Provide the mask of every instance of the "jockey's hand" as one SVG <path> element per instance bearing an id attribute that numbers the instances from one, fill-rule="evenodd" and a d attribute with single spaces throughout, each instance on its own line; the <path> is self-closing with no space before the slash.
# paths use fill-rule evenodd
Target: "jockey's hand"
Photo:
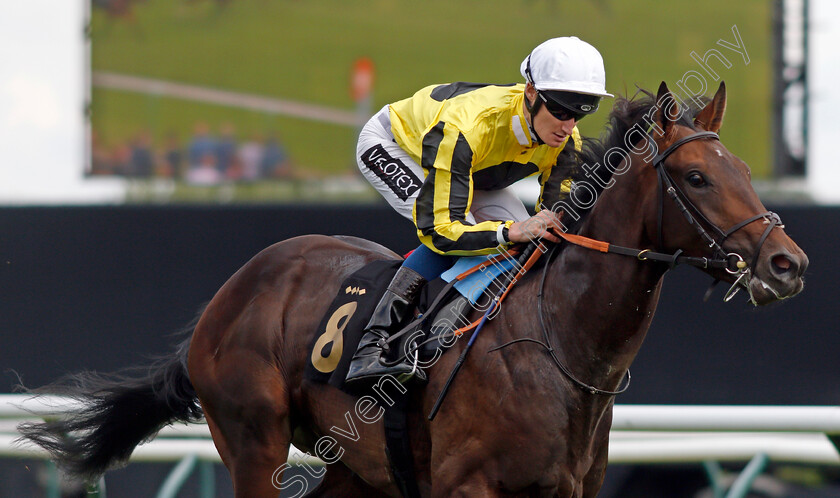
<path id="1" fill-rule="evenodd" d="M 549 209 L 545 209 L 528 219 L 520 222 L 516 222 L 511 225 L 508 232 L 508 237 L 511 242 L 528 242 L 534 239 L 542 239 L 557 243 L 561 240 L 552 232 L 560 230 L 560 220 L 558 215 Z"/>

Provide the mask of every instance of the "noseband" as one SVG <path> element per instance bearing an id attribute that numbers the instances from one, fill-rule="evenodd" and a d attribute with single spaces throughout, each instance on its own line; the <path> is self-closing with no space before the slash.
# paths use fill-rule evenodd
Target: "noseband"
<path id="1" fill-rule="evenodd" d="M 724 231 L 704 215 L 679 188 L 665 168 L 664 162 L 677 148 L 691 141 L 708 138 L 719 140 L 718 133 L 703 131 L 681 138 L 653 158 L 652 163 L 657 172 L 658 184 L 657 247 L 663 247 L 663 229 L 664 193 L 668 194 L 690 225 L 694 227 L 703 241 L 713 250 L 713 257 L 694 257 L 682 255 L 683 251 L 678 249 L 674 254 L 655 252 L 647 249 L 641 250 L 619 246 L 560 231 L 557 235 L 568 242 L 601 252 L 633 256 L 640 260 L 667 262 L 671 268 L 681 263 L 701 268 L 722 269 L 737 277 L 723 299 L 728 302 L 743 286 L 751 293 L 749 287 L 750 274 L 754 274 L 761 248 L 774 227 L 784 227 L 778 214 L 768 211 L 747 218 Z M 624 385 L 613 391 L 600 389 L 577 379 L 557 356 L 551 344 L 542 309 L 543 293 L 549 264 L 545 263 L 537 297 L 538 312 L 545 343 L 529 339 L 520 339 L 493 349 L 499 349 L 513 343 L 527 340 L 541 344 L 550 354 L 552 359 L 566 377 L 582 390 L 596 395 L 613 396 L 626 392 L 630 383 L 630 371 L 626 371 Z M 752 262 L 748 265 L 740 254 L 733 252 L 727 253 L 722 246 L 726 239 L 739 230 L 761 218 L 768 225 L 759 239 L 753 252 Z M 652 138 L 648 137 L 648 146 L 656 148 Z M 548 258 L 550 262 L 557 246 L 553 246 Z M 716 234 L 717 238 L 709 234 L 704 225 L 708 227 Z"/>
<path id="2" fill-rule="evenodd" d="M 685 193 L 681 190 L 666 169 L 664 163 L 667 157 L 684 144 L 695 140 L 708 138 L 719 140 L 718 133 L 703 131 L 678 139 L 662 152 L 653 158 L 652 163 L 657 172 L 658 184 L 658 200 L 657 239 L 659 248 L 663 246 L 663 229 L 664 193 L 668 194 L 690 225 L 694 227 L 703 241 L 713 250 L 713 256 L 704 267 L 721 267 L 731 274 L 739 275 L 723 299 L 728 302 L 742 286 L 748 289 L 749 275 L 754 275 L 760 252 L 763 245 L 774 227 L 784 227 L 778 213 L 767 211 L 750 217 L 734 225 L 725 231 L 712 222 L 693 204 Z M 741 255 L 733 252 L 727 253 L 722 246 L 726 239 L 739 230 L 758 220 L 763 220 L 767 226 L 755 246 L 751 263 L 747 265 Z M 710 235 L 703 225 L 711 228 L 717 237 Z M 648 143 L 652 144 L 653 140 L 649 138 Z"/>

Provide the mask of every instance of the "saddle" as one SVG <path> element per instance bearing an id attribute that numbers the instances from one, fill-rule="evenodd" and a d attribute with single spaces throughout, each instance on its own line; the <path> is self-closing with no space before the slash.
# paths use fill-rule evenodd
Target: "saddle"
<path id="1" fill-rule="evenodd" d="M 515 280 L 536 260 L 531 258 L 537 245 L 531 245 L 521 252 L 459 259 L 454 266 L 439 278 L 427 283 L 421 292 L 413 320 L 388 338 L 400 351 L 412 358 L 416 367 L 421 369 L 434 363 L 464 332 L 475 328 L 473 339 L 482 325 L 478 321 L 471 323 L 466 318 L 475 309 L 483 312 L 482 323 L 495 311 Z M 379 260 L 368 264 L 346 278 L 320 323 L 310 348 L 311 354 L 303 377 L 314 382 L 326 383 L 358 396 L 359 382 L 345 387 L 344 381 L 353 355 L 356 350 L 372 312 L 401 264 L 402 260 Z M 401 386 L 385 408 L 384 421 L 386 451 L 395 480 L 403 497 L 420 497 L 414 473 L 414 464 L 408 436 L 407 415 L 409 401 L 408 388 Z M 459 358 L 429 418 L 434 416 L 449 386 L 472 344 L 472 339 Z"/>
<path id="2" fill-rule="evenodd" d="M 314 382 L 326 383 L 354 394 L 349 384 L 345 389 L 344 382 L 353 355 L 364 332 L 364 328 L 397 269 L 401 266 L 402 260 L 380 260 L 369 263 L 346 278 L 320 322 L 317 334 L 310 345 L 310 358 L 305 371 L 305 378 Z M 410 349 L 415 355 L 418 367 L 433 358 L 439 348 L 443 351 L 453 344 L 445 339 L 456 329 L 466 323 L 463 315 L 471 310 L 468 304 L 470 300 L 459 293 L 457 289 L 443 278 L 437 278 L 424 286 L 413 314 L 414 319 L 400 331 L 393 331 L 392 338 L 399 351 L 406 351 L 406 344 L 413 344 Z"/>
<path id="3" fill-rule="evenodd" d="M 463 257 L 437 279 L 430 281 L 422 290 L 411 321 L 399 331 L 393 331 L 390 337 L 391 346 L 402 352 L 402 360 L 406 355 L 421 369 L 430 365 L 436 357 L 448 350 L 462 334 L 477 325 L 467 320 L 468 315 L 475 310 L 483 313 L 489 310 L 505 292 L 517 272 L 522 270 L 521 259 L 532 251 L 526 250 L 521 253 L 514 252 L 491 256 Z M 323 317 L 310 345 L 310 358 L 303 376 L 312 382 L 326 383 L 353 394 L 353 387 L 343 385 L 349 365 L 373 310 L 402 262 L 401 260 L 377 260 L 366 265 L 346 278 Z"/>

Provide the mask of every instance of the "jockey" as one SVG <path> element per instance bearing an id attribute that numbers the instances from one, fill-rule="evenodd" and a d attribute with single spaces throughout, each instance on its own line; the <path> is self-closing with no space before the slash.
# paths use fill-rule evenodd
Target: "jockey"
<path id="1" fill-rule="evenodd" d="M 407 319 L 422 286 L 453 265 L 455 257 L 490 254 L 516 243 L 542 237 L 555 243 L 559 240 L 548 228 L 556 222 L 555 213 L 540 206 L 553 206 L 565 187 L 563 173 L 552 169 L 564 147 L 581 147 L 576 122 L 597 110 L 601 97 L 612 97 L 605 89 L 605 72 L 601 55 L 593 46 L 575 37 L 552 38 L 536 47 L 522 62 L 520 69 L 525 84 L 494 85 L 459 82 L 425 87 L 409 98 L 385 106 L 367 122 L 360 134 L 357 149 L 357 164 L 365 177 L 401 215 L 414 221 L 421 244 L 401 265 L 373 313 L 351 363 L 346 381 L 391 374 L 404 381 L 414 369 L 409 361 L 390 366 L 382 365 L 380 357 L 396 360 L 398 353 L 385 342 Z M 536 216 L 530 218 L 522 202 L 507 187 L 521 179 L 538 173 L 541 190 Z"/>

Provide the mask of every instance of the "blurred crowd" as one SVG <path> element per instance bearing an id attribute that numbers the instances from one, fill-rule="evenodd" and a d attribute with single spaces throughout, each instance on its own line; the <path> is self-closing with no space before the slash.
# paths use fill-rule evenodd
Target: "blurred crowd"
<path id="1" fill-rule="evenodd" d="M 110 146 L 103 145 L 94 130 L 91 147 L 92 175 L 121 176 L 135 178 L 172 178 L 198 185 L 213 185 L 228 182 L 245 182 L 269 179 L 290 179 L 296 176 L 285 149 L 275 134 L 255 135 L 239 140 L 232 125 L 222 124 L 215 134 L 205 122 L 195 124 L 195 131 L 190 139 L 183 143 L 175 133 L 170 133 L 159 143 L 155 144 L 149 131 L 139 131 L 130 141 Z"/>

